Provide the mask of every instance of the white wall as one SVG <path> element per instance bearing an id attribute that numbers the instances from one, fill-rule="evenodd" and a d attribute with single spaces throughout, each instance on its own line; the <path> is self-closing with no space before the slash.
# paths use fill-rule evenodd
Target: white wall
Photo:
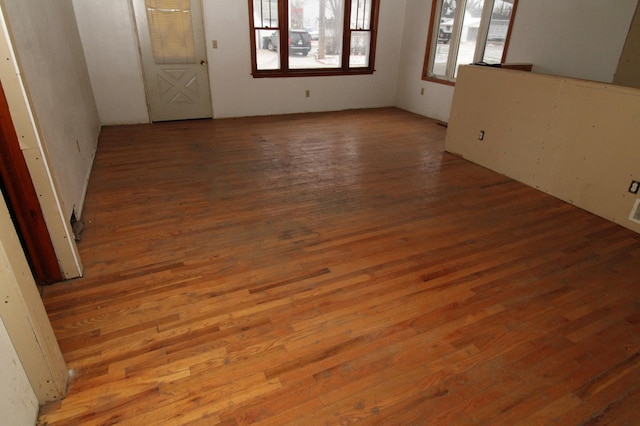
<path id="1" fill-rule="evenodd" d="M 518 7 L 507 58 L 509 62 L 525 62 L 534 64 L 533 72 L 597 81 L 608 83 L 612 82 L 638 0 L 617 0 L 613 2 L 598 0 L 520 0 Z"/>
<path id="2" fill-rule="evenodd" d="M 36 0 L 3 0 L 7 20 L 13 43 L 34 113 L 37 117 L 42 140 L 55 181 L 65 217 L 69 218 L 74 208 L 80 214 L 97 144 L 97 137 L 100 125 L 71 0 L 46 1 Z"/>
<path id="3" fill-rule="evenodd" d="M 640 73 L 637 72 L 640 67 L 640 6 L 638 6 L 634 15 L 628 35 L 619 60 L 613 82 L 616 84 L 631 87 L 640 88 Z"/>
<path id="4" fill-rule="evenodd" d="M 518 6 L 506 62 L 522 62 L 533 63 L 535 72 L 606 82 L 612 81 L 638 0 L 621 0 L 614 3 L 598 0 L 520 0 Z M 397 106 L 432 118 L 448 121 L 454 91 L 453 87 L 421 80 L 432 0 L 407 0 L 397 102 Z M 425 95 L 420 95 L 421 87 L 425 89 Z"/>
<path id="5" fill-rule="evenodd" d="M 100 120 L 103 125 L 131 124 L 148 122 L 149 118 L 145 96 L 139 53 L 137 46 L 137 34 L 133 24 L 130 0 L 73 0 L 81 39 L 92 84 Z"/>
<path id="6" fill-rule="evenodd" d="M 421 77 L 423 68 L 431 7 L 431 0 L 408 0 L 405 12 L 405 28 L 402 41 L 402 48 L 400 61 L 398 66 L 399 70 L 398 90 L 396 101 L 396 105 L 406 110 L 443 121 L 448 121 L 454 89 L 452 86 L 423 81 Z"/>
<path id="7" fill-rule="evenodd" d="M 1 318 L 0 319 L 0 385 L 0 412 L 3 418 L 3 424 L 10 426 L 16 426 L 33 425 L 36 423 L 39 406 L 37 399 L 15 350 Z"/>
<path id="8" fill-rule="evenodd" d="M 208 0 L 203 2 L 206 42 L 212 95 L 213 113 L 215 118 L 390 106 L 395 104 L 398 67 L 406 0 L 382 0 L 381 5 L 376 63 L 376 71 L 373 75 L 349 76 L 254 79 L 251 75 L 248 2 L 244 0 Z M 135 38 L 131 36 L 133 17 L 129 10 L 129 0 L 99 0 L 93 1 L 75 0 L 77 17 L 90 71 L 102 124 L 147 122 L 143 85 Z M 213 49 L 211 43 L 214 39 L 218 41 L 218 49 Z M 310 90 L 312 96 L 305 98 L 305 90 Z"/>
<path id="9" fill-rule="evenodd" d="M 215 117 L 226 117 L 291 113 L 391 106 L 395 104 L 398 64 L 406 0 L 382 0 L 380 10 L 379 33 L 377 40 L 376 71 L 373 75 L 355 76 L 281 78 L 268 78 L 254 79 L 251 75 L 250 49 L 248 15 L 248 2 L 240 0 L 218 0 L 204 3 L 205 23 L 214 113 Z M 218 49 L 211 49 L 212 39 L 218 40 Z M 305 99 L 305 90 L 310 90 L 311 96 Z"/>
<path id="10" fill-rule="evenodd" d="M 362 108 L 393 105 L 433 118 L 448 121 L 454 88 L 421 80 L 432 0 L 382 0 L 375 74 L 371 76 L 277 78 L 273 79 L 253 79 L 250 73 L 248 7 L 246 0 L 208 0 L 203 2 L 207 51 L 209 63 L 214 118 Z M 638 0 L 621 0 L 614 6 L 600 0 L 567 0 L 560 2 L 549 0 L 520 0 L 507 61 L 512 62 L 532 62 L 537 72 L 608 82 L 612 80 L 633 14 Z M 137 55 L 137 45 L 131 33 L 134 26 L 128 0 L 74 0 L 103 124 L 147 122 L 140 65 Z M 218 49 L 213 49 L 210 42 L 218 40 Z M 305 90 L 311 90 L 311 98 L 304 98 Z"/>

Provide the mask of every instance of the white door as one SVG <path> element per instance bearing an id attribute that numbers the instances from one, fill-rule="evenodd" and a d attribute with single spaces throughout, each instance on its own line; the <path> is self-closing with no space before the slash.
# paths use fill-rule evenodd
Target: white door
<path id="1" fill-rule="evenodd" d="M 201 0 L 132 0 L 137 24 L 149 108 L 152 121 L 161 121 L 204 118 L 212 117 L 211 104 L 203 27 Z"/>

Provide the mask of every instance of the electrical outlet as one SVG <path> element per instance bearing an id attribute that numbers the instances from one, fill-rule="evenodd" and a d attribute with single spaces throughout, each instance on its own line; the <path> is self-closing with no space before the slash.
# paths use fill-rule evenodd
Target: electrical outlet
<path id="1" fill-rule="evenodd" d="M 424 95 L 424 88 L 421 88 L 421 93 L 419 94 Z"/>
<path id="2" fill-rule="evenodd" d="M 480 130 L 478 136 L 478 140 L 480 140 L 480 141 L 484 140 L 484 136 L 485 134 L 484 130 Z"/>
<path id="3" fill-rule="evenodd" d="M 640 189 L 640 181 L 632 180 L 632 181 L 629 187 L 628 192 L 632 193 L 633 194 L 638 194 L 638 193 Z"/>
<path id="4" fill-rule="evenodd" d="M 306 90 L 305 93 L 305 97 L 308 97 L 306 98 L 310 97 L 310 90 Z"/>
<path id="5" fill-rule="evenodd" d="M 216 40 L 212 40 L 212 47 L 213 49 L 217 49 L 218 47 L 218 41 Z"/>

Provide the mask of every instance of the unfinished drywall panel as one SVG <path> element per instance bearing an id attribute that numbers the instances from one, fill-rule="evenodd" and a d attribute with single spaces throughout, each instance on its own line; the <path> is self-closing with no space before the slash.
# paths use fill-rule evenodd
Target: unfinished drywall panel
<path id="1" fill-rule="evenodd" d="M 448 151 L 527 184 L 640 233 L 640 225 L 628 219 L 637 196 L 628 192 L 631 181 L 640 179 L 640 167 L 636 161 L 640 156 L 640 144 L 636 143 L 640 130 L 640 90 L 580 80 L 484 67 L 466 66 L 460 69 L 445 146 Z M 484 132 L 481 141 L 479 135 L 480 130 Z"/>
<path id="2" fill-rule="evenodd" d="M 4 199 L 0 195 L 0 316 L 32 389 L 40 404 L 58 400 L 64 396 L 68 382 L 68 372 L 55 336 L 9 215 Z M 0 382 L 0 389 L 7 384 Z"/>
<path id="3" fill-rule="evenodd" d="M 621 87 L 569 79 L 564 80 L 556 104 L 557 111 L 551 124 L 552 141 L 556 143 L 555 150 L 563 161 L 562 168 L 547 168 L 551 173 L 543 171 L 539 179 L 548 191 L 581 207 L 614 221 L 631 226 L 627 219 L 636 197 L 628 192 L 632 178 L 638 179 L 640 172 L 640 146 L 638 139 L 640 128 L 638 121 L 640 114 L 640 90 L 631 90 Z"/>
<path id="4" fill-rule="evenodd" d="M 469 82 L 459 79 L 454 98 L 465 95 L 465 131 L 464 139 L 469 145 L 464 149 L 473 149 L 474 159 L 482 164 L 495 162 L 500 168 L 500 172 L 521 181 L 535 179 L 535 163 L 530 163 L 528 159 L 541 157 L 544 153 L 545 140 L 548 133 L 548 122 L 552 112 L 540 106 L 557 91 L 557 84 L 551 80 L 532 91 L 527 88 L 525 72 L 505 71 L 510 74 L 511 79 L 488 78 L 483 81 L 484 87 L 480 90 L 471 89 L 474 94 L 468 95 Z M 508 111 L 510 116 L 499 114 L 492 120 L 488 120 L 485 114 L 487 110 Z M 500 143 L 493 143 L 497 140 L 508 140 L 518 138 L 518 144 Z M 521 132 L 521 129 L 530 126 L 537 128 L 538 132 Z M 460 130 L 455 126 L 447 131 L 453 136 Z M 460 119 L 454 119 L 452 108 L 452 119 L 454 126 Z M 479 141 L 480 132 L 483 132 L 483 140 Z"/>
<path id="5" fill-rule="evenodd" d="M 636 9 L 622 52 L 614 78 L 614 83 L 620 85 L 631 87 L 640 88 L 640 3 Z"/>
<path id="6" fill-rule="evenodd" d="M 1 318 L 0 319 L 0 413 L 4 415 L 3 424 L 10 426 L 16 426 L 31 425 L 36 424 L 39 406 L 38 401 L 29 383 L 28 379 L 11 341 Z"/>

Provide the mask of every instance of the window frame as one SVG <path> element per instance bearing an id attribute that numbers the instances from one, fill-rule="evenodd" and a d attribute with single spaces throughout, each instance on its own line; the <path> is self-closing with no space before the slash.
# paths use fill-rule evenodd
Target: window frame
<path id="1" fill-rule="evenodd" d="M 440 29 L 437 21 L 440 16 L 443 5 L 443 0 L 436 0 L 432 4 L 428 35 L 422 75 L 422 80 L 438 83 L 446 85 L 455 86 L 455 79 L 454 74 L 458 64 L 454 64 L 451 74 L 444 77 L 430 75 L 430 65 L 432 54 L 436 47 L 438 38 L 436 32 Z M 485 16 L 490 18 L 493 7 L 496 0 L 485 0 L 487 1 L 483 6 L 482 20 L 480 24 L 481 30 L 478 35 L 478 40 L 480 40 L 485 47 L 481 50 L 478 47 L 480 43 L 476 44 L 474 59 L 474 63 L 480 52 L 484 53 L 486 47 L 490 22 L 487 24 Z M 514 0 L 510 19 L 505 40 L 504 48 L 500 63 L 504 63 L 506 59 L 517 8 L 519 0 Z M 455 51 L 458 52 L 462 24 L 457 17 L 454 20 L 452 32 L 456 31 L 456 35 L 452 34 L 450 45 L 450 50 L 454 40 L 456 44 Z M 466 8 L 467 0 L 461 1 L 461 9 Z M 490 1 L 491 6 L 488 7 Z"/>
<path id="2" fill-rule="evenodd" d="M 373 74 L 375 70 L 375 62 L 380 0 L 366 0 L 371 2 L 371 28 L 367 30 L 351 28 L 351 20 L 352 0 L 344 0 L 343 31 L 341 58 L 341 67 L 333 68 L 289 68 L 289 56 L 287 43 L 285 43 L 286 37 L 279 37 L 279 44 L 278 51 L 280 62 L 280 69 L 259 70 L 257 61 L 256 30 L 264 29 L 277 30 L 281 34 L 288 34 L 289 28 L 289 0 L 275 0 L 278 4 L 277 8 L 279 18 L 277 27 L 255 27 L 254 14 L 254 0 L 248 0 L 249 8 L 249 21 L 251 57 L 251 73 L 254 78 L 319 76 L 352 75 L 360 75 Z M 369 61 L 367 67 L 350 67 L 351 32 L 370 31 Z"/>

